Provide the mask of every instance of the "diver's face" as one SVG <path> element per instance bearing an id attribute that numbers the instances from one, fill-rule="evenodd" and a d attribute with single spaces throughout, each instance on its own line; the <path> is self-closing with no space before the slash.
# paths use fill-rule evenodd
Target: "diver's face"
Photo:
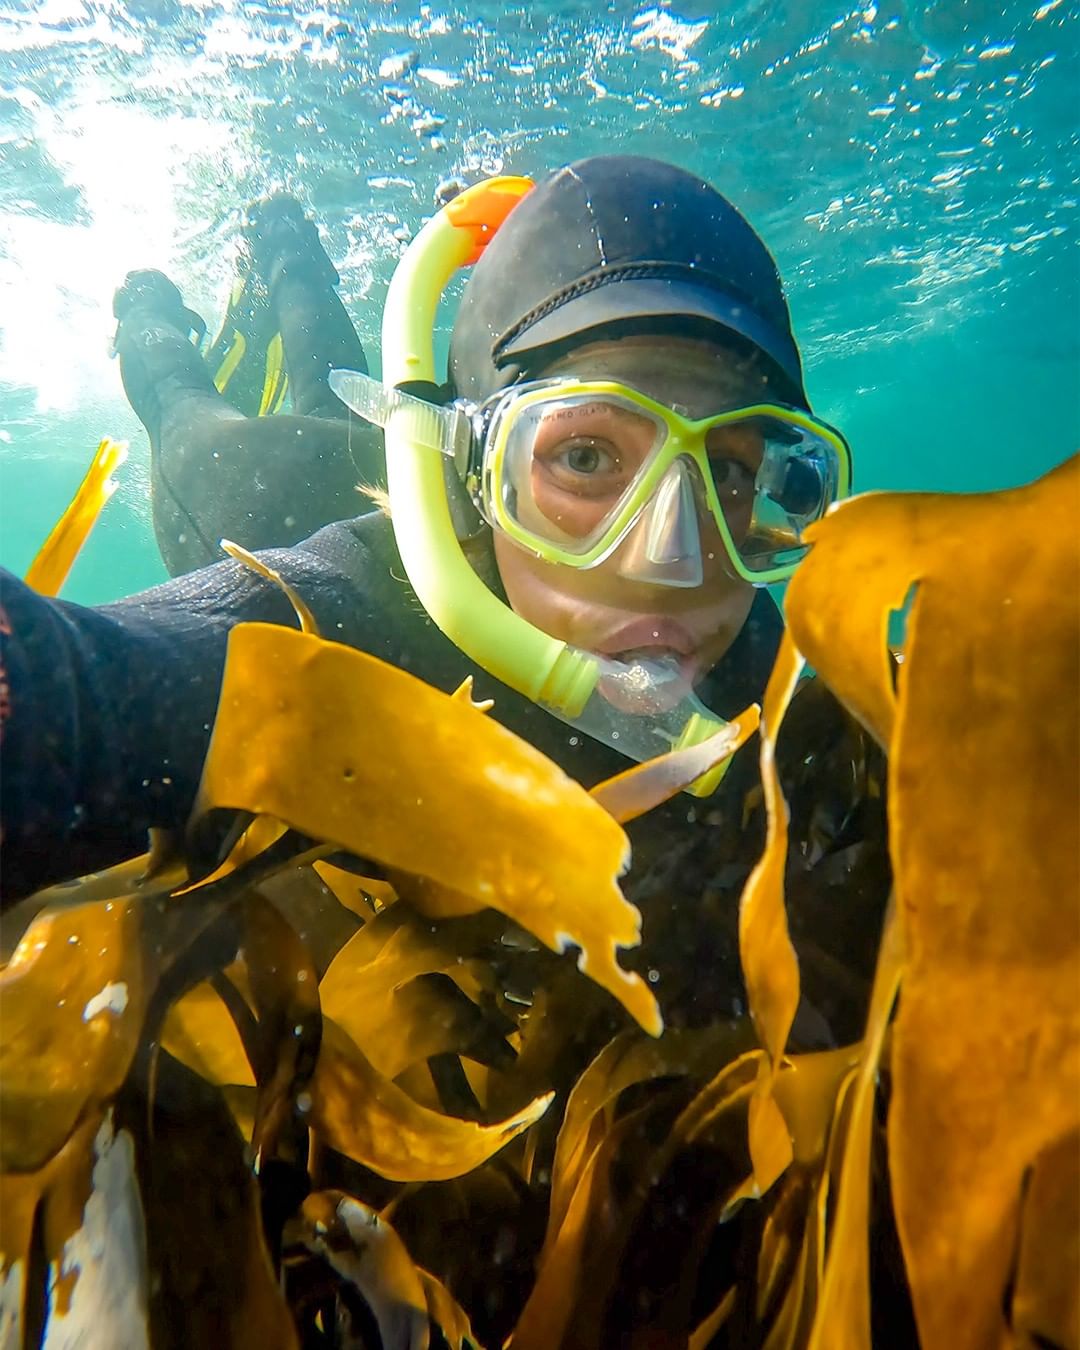
<path id="1" fill-rule="evenodd" d="M 702 513 L 698 522 L 702 548 L 703 579 L 700 587 L 673 587 L 620 575 L 618 552 L 593 568 L 577 569 L 543 561 L 496 530 L 494 544 L 496 560 L 508 600 L 515 611 L 548 635 L 595 653 L 624 656 L 633 652 L 674 653 L 689 683 L 697 682 L 724 655 L 745 622 L 753 599 L 753 588 L 726 571 L 724 546 L 710 514 Z M 687 339 L 635 337 L 597 342 L 582 347 L 538 373 L 537 377 L 568 376 L 582 380 L 608 380 L 624 383 L 695 420 L 760 401 L 764 392 L 762 375 L 750 363 L 705 342 Z"/>

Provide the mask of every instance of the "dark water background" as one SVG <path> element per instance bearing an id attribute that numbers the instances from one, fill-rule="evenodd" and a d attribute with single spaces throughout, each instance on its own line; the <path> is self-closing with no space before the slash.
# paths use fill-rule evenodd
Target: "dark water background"
<path id="1" fill-rule="evenodd" d="M 1078 16 L 1069 2 L 950 0 L 850 8 L 817 0 L 751 0 L 724 6 L 568 2 L 346 5 L 48 0 L 0 7 L 0 563 L 22 571 L 73 491 L 102 433 L 131 438 L 123 479 L 64 594 L 88 602 L 127 593 L 163 577 L 149 524 L 147 440 L 126 405 L 109 351 L 112 291 L 130 267 L 160 266 L 214 327 L 229 287 L 242 204 L 273 187 L 288 186 L 317 214 L 343 278 L 343 294 L 373 356 L 386 283 L 404 243 L 430 211 L 440 179 L 501 171 L 534 174 L 590 152 L 631 151 L 668 157 L 709 178 L 748 214 L 767 239 L 785 276 L 817 409 L 852 439 L 860 488 L 983 489 L 1023 483 L 1074 452 L 1080 439 L 1080 285 L 1078 281 Z"/>

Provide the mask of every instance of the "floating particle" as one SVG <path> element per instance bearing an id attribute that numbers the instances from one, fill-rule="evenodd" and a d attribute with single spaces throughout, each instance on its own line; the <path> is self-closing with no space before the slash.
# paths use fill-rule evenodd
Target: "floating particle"
<path id="1" fill-rule="evenodd" d="M 453 88 L 459 86 L 462 82 L 461 78 L 439 68 L 427 67 L 419 67 L 415 72 L 417 76 L 438 87 L 445 88 Z"/>
<path id="2" fill-rule="evenodd" d="M 469 187 L 467 181 L 459 176 L 453 176 L 440 181 L 435 190 L 434 195 L 435 205 L 441 208 Z"/>
<path id="3" fill-rule="evenodd" d="M 979 54 L 979 60 L 991 60 L 1002 56 L 1009 55 L 1014 50 L 1015 42 L 1005 42 L 1007 43 L 992 44 L 985 47 Z"/>
<path id="4" fill-rule="evenodd" d="M 440 130 L 446 123 L 446 118 L 442 115 L 427 111 L 414 118 L 410 125 L 412 129 L 419 137 L 430 137 Z"/>
<path id="5" fill-rule="evenodd" d="M 379 66 L 378 74 L 380 79 L 399 80 L 413 69 L 417 65 L 418 55 L 413 49 L 405 52 L 396 53 L 384 59 Z"/>

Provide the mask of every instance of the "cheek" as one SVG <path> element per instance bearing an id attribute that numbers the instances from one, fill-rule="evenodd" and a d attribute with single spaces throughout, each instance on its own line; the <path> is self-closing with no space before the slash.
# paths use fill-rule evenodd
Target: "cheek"
<path id="1" fill-rule="evenodd" d="M 550 636 L 566 641 L 572 641 L 568 609 L 568 596 L 552 582 L 552 568 L 522 550 L 496 531 L 493 540 L 496 563 L 509 602 L 514 611 Z"/>

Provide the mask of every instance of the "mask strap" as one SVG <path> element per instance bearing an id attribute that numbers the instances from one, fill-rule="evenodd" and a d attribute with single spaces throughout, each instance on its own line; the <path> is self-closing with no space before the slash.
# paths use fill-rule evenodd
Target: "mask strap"
<path id="1" fill-rule="evenodd" d="M 437 407 L 445 407 L 452 401 L 454 394 L 451 384 L 447 383 L 441 385 L 425 380 L 414 380 L 400 382 L 394 386 L 397 390 L 410 396 Z"/>

